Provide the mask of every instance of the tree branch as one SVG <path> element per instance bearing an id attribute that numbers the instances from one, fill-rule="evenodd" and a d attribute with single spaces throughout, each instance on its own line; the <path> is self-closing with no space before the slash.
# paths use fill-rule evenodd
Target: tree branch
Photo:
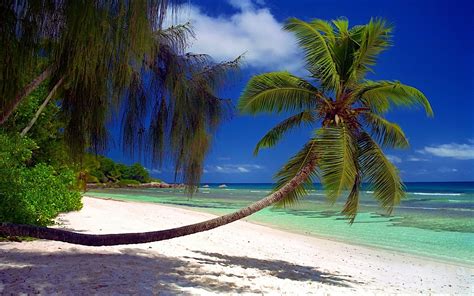
<path id="1" fill-rule="evenodd" d="M 10 103 L 5 106 L 5 109 L 0 111 L 0 125 L 6 122 L 11 115 L 17 108 L 21 101 L 27 96 L 34 90 L 45 80 L 52 74 L 53 70 L 53 66 L 50 66 L 45 70 L 31 82 L 20 91 Z"/>
<path id="2" fill-rule="evenodd" d="M 30 130 L 37 120 L 44 109 L 47 105 L 59 86 L 61 85 L 64 79 L 65 78 L 61 78 L 56 84 L 50 92 L 42 104 L 37 111 L 32 119 L 29 123 L 22 131 L 20 134 L 21 136 L 25 136 L 28 131 Z"/>

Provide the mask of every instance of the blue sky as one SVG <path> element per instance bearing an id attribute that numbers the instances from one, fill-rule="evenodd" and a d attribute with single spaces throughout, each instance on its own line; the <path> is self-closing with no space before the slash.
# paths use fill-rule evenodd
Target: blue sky
<path id="1" fill-rule="evenodd" d="M 473 20 L 473 9 L 468 1 L 400 1 L 362 1 L 308 0 L 281 1 L 259 0 L 195 0 L 181 8 L 176 21 L 191 21 L 197 35 L 189 51 L 211 54 L 217 61 L 230 60 L 245 52 L 245 63 L 240 74 L 221 95 L 236 103 L 241 92 L 251 75 L 270 71 L 287 70 L 303 77 L 302 59 L 293 37 L 288 33 L 281 31 L 281 25 L 289 16 L 307 20 L 314 18 L 330 19 L 347 17 L 351 25 L 367 23 L 371 17 L 383 17 L 395 27 L 392 47 L 381 55 L 371 79 L 397 80 L 420 89 L 429 98 L 435 114 L 435 118 L 427 118 L 423 111 L 402 109 L 389 113 L 387 117 L 401 126 L 410 140 L 411 148 L 404 150 L 385 151 L 400 170 L 404 181 L 474 181 L 474 72 L 474 46 L 472 38 Z M 212 150 L 206 161 L 203 182 L 272 182 L 272 175 L 306 142 L 311 130 L 299 130 L 289 135 L 275 148 L 262 151 L 256 158 L 252 154 L 254 146 L 265 133 L 283 117 L 266 115 L 254 117 L 235 115 L 232 119 L 224 123 L 215 136 Z M 154 176 L 172 181 L 171 167 L 152 170 Z M 123 156 L 120 149 L 111 149 L 107 155 L 118 161 L 129 163 L 134 161 Z"/>

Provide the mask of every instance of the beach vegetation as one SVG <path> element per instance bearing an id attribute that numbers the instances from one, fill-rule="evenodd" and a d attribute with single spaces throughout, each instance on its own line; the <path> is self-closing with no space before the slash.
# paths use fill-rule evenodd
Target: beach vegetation
<path id="1" fill-rule="evenodd" d="M 342 212 L 353 222 L 357 213 L 362 182 L 368 182 L 374 197 L 389 214 L 404 196 L 404 187 L 397 168 L 384 154 L 383 148 L 405 148 L 409 146 L 408 140 L 399 125 L 386 119 L 386 113 L 396 107 L 422 107 L 430 117 L 434 114 L 425 95 L 418 89 L 400 82 L 383 80 L 375 81 L 367 79 L 367 74 L 371 73 L 379 55 L 391 45 L 392 27 L 382 19 L 371 19 L 367 25 L 350 27 L 347 19 L 341 18 L 329 22 L 319 19 L 306 22 L 292 17 L 285 23 L 285 30 L 294 33 L 305 55 L 307 79 L 298 77 L 288 72 L 275 72 L 258 75 L 250 80 L 240 99 L 238 109 L 245 114 L 275 113 L 290 116 L 274 127 L 257 143 L 254 154 L 258 154 L 261 149 L 273 147 L 290 131 L 306 126 L 314 128 L 311 136 L 299 151 L 275 175 L 277 191 L 291 181 L 306 167 L 311 168 L 301 184 L 296 184 L 289 194 L 279 201 L 277 205 L 284 206 L 293 204 L 306 195 L 308 189 L 317 181 L 321 182 L 329 201 L 333 203 L 348 192 L 346 202 Z"/>
<path id="2" fill-rule="evenodd" d="M 165 25 L 164 21 L 167 14 L 172 16 L 181 0 L 95 1 L 19 1 L 7 0 L 0 3 L 0 11 L 2 20 L 0 58 L 4 62 L 0 64 L 0 126 L 6 125 L 14 112 L 29 94 L 42 86 L 46 88 L 41 101 L 47 103 L 48 94 L 53 93 L 59 97 L 59 115 L 65 119 L 62 134 L 74 162 L 81 163 L 86 152 L 100 153 L 104 151 L 111 139 L 106 125 L 111 119 L 120 123 L 121 136 L 120 143 L 123 151 L 132 156 L 143 153 L 154 166 L 160 166 L 165 158 L 173 164 L 176 177 L 188 185 L 189 193 L 195 190 L 203 170 L 202 163 L 210 148 L 212 136 L 221 121 L 230 114 L 229 101 L 219 97 L 218 92 L 228 80 L 230 74 L 239 68 L 240 56 L 231 61 L 215 61 L 207 54 L 186 52 L 190 42 L 194 35 L 190 24 Z M 32 112 L 29 123 L 36 116 Z"/>
<path id="3" fill-rule="evenodd" d="M 270 195 L 240 210 L 207 221 L 169 229 L 139 233 L 95 235 L 6 223 L 0 224 L 0 233 L 23 236 L 32 235 L 36 237 L 94 246 L 143 243 L 170 239 L 209 230 L 239 220 L 273 204 L 283 206 L 292 204 L 305 196 L 307 188 L 320 179 L 331 203 L 348 191 L 346 202 L 342 212 L 353 222 L 357 214 L 361 184 L 365 181 L 371 184 L 375 199 L 390 213 L 404 195 L 404 187 L 397 169 L 384 154 L 383 148 L 404 148 L 408 146 L 407 138 L 399 126 L 384 117 L 394 107 L 422 107 L 430 117 L 434 113 L 427 99 L 421 91 L 397 81 L 375 81 L 367 79 L 367 74 L 371 72 L 379 54 L 391 45 L 391 28 L 383 19 L 372 19 L 368 24 L 349 27 L 348 21 L 342 18 L 329 22 L 317 19 L 307 22 L 293 18 L 286 22 L 285 29 L 295 35 L 305 55 L 308 78 L 304 79 L 287 72 L 275 72 L 258 75 L 250 80 L 239 101 L 238 108 L 244 114 L 273 113 L 290 116 L 267 133 L 257 145 L 255 153 L 264 148 L 273 147 L 289 130 L 308 124 L 315 129 L 307 142 L 276 175 L 277 187 Z M 150 127 L 154 159 L 160 162 L 164 148 L 164 135 L 171 143 L 170 148 L 176 162 L 176 172 L 182 172 L 186 184 L 195 185 L 202 170 L 202 161 L 209 146 L 209 132 L 214 130 L 222 117 L 224 104 L 214 95 L 215 87 L 221 83 L 222 74 L 238 65 L 238 60 L 209 67 L 206 59 L 195 68 L 188 68 L 187 60 L 166 48 L 162 49 L 160 44 L 158 55 L 167 54 L 159 64 L 151 63 L 153 73 L 167 73 L 169 80 L 158 77 L 160 84 L 159 91 L 166 99 L 159 99 Z M 64 72 L 73 84 L 64 100 L 66 114 L 72 123 L 66 127 L 66 135 L 72 131 L 78 132 L 79 148 L 87 146 L 97 147 L 105 135 L 102 123 L 105 113 L 87 113 L 89 109 L 104 106 L 103 89 L 94 94 L 88 84 L 83 86 L 81 78 L 97 78 L 96 73 L 77 76 L 74 72 Z M 131 150 L 141 148 L 139 139 L 144 136 L 145 128 L 141 121 L 145 116 L 143 100 L 148 102 L 139 73 L 133 72 L 128 63 L 125 67 L 135 74 L 129 76 L 129 95 L 126 100 L 125 128 L 123 141 Z M 88 124 L 81 126 L 76 120 L 84 114 L 86 118 L 82 122 Z M 102 63 L 94 59 L 94 67 L 101 67 Z M 92 29 L 98 29 L 93 24 L 99 18 L 92 18 Z M 103 77 L 117 78 L 103 72 Z M 182 26 L 171 31 L 187 30 Z M 73 41 L 72 50 L 79 48 Z M 180 65 L 178 73 L 173 65 Z M 159 31 L 161 37 L 167 31 Z M 200 58 L 193 55 L 193 61 Z M 97 77 L 102 77 L 100 70 Z"/>
<path id="4" fill-rule="evenodd" d="M 131 179 L 122 179 L 118 181 L 118 185 L 122 186 L 126 186 L 131 185 L 131 186 L 140 185 L 141 183 L 139 181 Z"/>
<path id="5" fill-rule="evenodd" d="M 115 183 L 122 184 L 122 181 L 134 181 L 138 184 L 151 182 L 153 180 L 150 175 L 147 169 L 143 167 L 140 163 L 135 163 L 129 166 L 121 163 L 118 163 L 107 157 L 98 155 L 89 154 L 85 156 L 85 161 L 83 165 L 83 171 L 87 174 L 87 183 Z"/>
<path id="6" fill-rule="evenodd" d="M 38 147 L 34 141 L 28 138 L 0 133 L 0 221 L 46 226 L 51 224 L 53 219 L 61 212 L 79 210 L 82 206 L 80 194 L 77 189 L 76 175 L 73 170 L 66 168 L 57 168 L 44 163 L 34 163 L 33 159 L 34 151 Z"/>

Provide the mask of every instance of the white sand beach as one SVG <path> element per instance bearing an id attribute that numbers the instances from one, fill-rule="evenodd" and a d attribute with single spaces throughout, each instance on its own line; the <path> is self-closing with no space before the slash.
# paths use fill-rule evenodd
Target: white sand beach
<path id="1" fill-rule="evenodd" d="M 0 294 L 45 294 L 74 295 L 109 294 L 171 295 L 178 294 L 204 295 L 215 294 L 276 294 L 299 295 L 312 294 L 323 295 L 358 294 L 362 295 L 427 294 L 473 295 L 474 269 L 465 266 L 443 263 L 384 250 L 375 249 L 290 233 L 242 221 L 240 221 L 214 230 L 172 240 L 146 244 L 109 247 L 86 247 L 57 242 L 40 240 L 29 242 L 0 242 Z M 201 221 L 212 217 L 212 215 L 154 204 L 116 201 L 83 197 L 84 207 L 81 211 L 64 214 L 58 218 L 59 227 L 87 233 L 110 233 L 148 231 L 178 226 Z"/>

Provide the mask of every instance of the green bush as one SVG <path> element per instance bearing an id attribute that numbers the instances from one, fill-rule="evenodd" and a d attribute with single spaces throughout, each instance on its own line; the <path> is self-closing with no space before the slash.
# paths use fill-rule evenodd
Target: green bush
<path id="1" fill-rule="evenodd" d="M 95 155 L 89 154 L 85 156 L 84 166 L 89 175 L 97 178 L 100 183 L 120 183 L 120 180 L 135 180 L 141 183 L 147 183 L 153 181 L 148 172 L 141 164 L 137 163 L 130 166 L 115 162 L 111 159 L 100 155 Z M 92 180 L 90 183 L 94 183 Z"/>
<path id="2" fill-rule="evenodd" d="M 117 184 L 122 186 L 127 185 L 140 185 L 140 182 L 132 179 L 123 179 L 119 180 Z"/>
<path id="3" fill-rule="evenodd" d="M 87 178 L 86 182 L 89 183 L 100 183 L 98 178 L 92 175 L 88 175 Z"/>
<path id="4" fill-rule="evenodd" d="M 134 164 L 126 168 L 122 175 L 122 178 L 135 180 L 141 183 L 145 183 L 150 182 L 150 177 L 148 172 L 141 164 L 137 163 Z"/>
<path id="5" fill-rule="evenodd" d="M 35 147 L 35 143 L 31 140 L 14 135 L 6 135 L 0 132 L 0 222 L 9 222 L 25 224 L 44 225 L 50 224 L 55 217 L 61 212 L 79 210 L 82 206 L 80 193 L 76 190 L 76 180 L 74 172 L 68 169 L 55 170 L 52 166 L 40 163 L 29 167 L 32 151 Z"/>

